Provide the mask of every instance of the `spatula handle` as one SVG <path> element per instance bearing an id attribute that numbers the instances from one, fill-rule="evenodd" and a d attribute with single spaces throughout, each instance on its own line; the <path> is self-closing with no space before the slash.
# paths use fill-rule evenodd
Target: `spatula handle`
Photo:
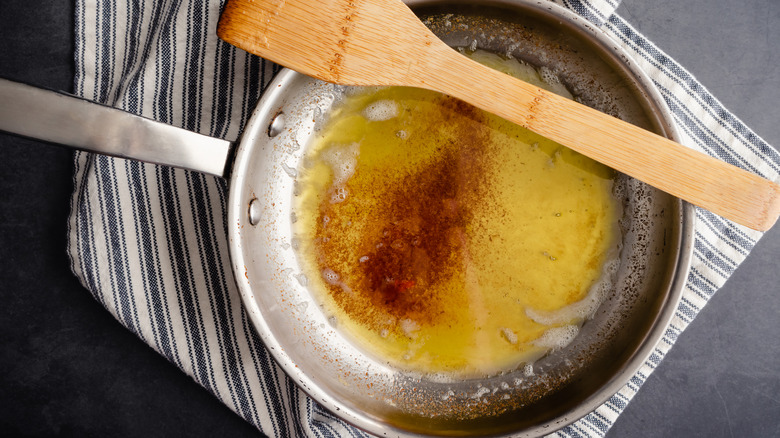
<path id="1" fill-rule="evenodd" d="M 766 179 L 588 107 L 513 78 L 470 60 L 454 51 L 449 52 L 428 76 L 426 87 L 433 88 L 500 116 L 657 188 L 740 224 L 761 231 L 770 229 L 780 215 L 780 186 Z"/>

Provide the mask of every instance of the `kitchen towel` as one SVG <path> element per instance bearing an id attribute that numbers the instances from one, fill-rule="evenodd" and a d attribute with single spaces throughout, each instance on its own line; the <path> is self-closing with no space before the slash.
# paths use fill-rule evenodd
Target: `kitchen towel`
<path id="1" fill-rule="evenodd" d="M 343 423 L 306 396 L 274 363 L 247 319 L 231 274 L 226 233 L 226 182 L 220 179 L 192 172 L 85 153 L 76 153 L 70 223 L 69 250 L 73 270 L 83 284 L 121 323 L 268 436 L 362 436 L 366 434 Z M 279 67 L 219 41 L 215 33 L 222 2 L 195 0 L 76 0 L 75 90 L 78 95 L 148 117 L 215 137 L 235 140 L 259 97 Z M 630 53 L 638 65 L 653 79 L 672 111 L 686 145 L 777 181 L 780 170 L 780 155 L 728 111 L 686 71 L 613 12 L 620 0 L 559 0 L 561 4 L 601 27 Z M 692 319 L 750 252 L 762 234 L 733 224 L 706 211 L 698 210 L 695 231 L 695 252 L 683 299 L 667 332 L 641 370 L 618 393 L 591 414 L 556 433 L 561 436 L 603 436 Z"/>

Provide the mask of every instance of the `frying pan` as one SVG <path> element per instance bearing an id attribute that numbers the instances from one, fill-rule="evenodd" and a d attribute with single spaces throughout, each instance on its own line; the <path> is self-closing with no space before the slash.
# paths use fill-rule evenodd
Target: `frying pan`
<path id="1" fill-rule="evenodd" d="M 630 178 L 618 177 L 624 208 L 621 260 L 612 291 L 593 318 L 585 323 L 574 342 L 534 363 L 532 375 L 521 369 L 477 379 L 447 380 L 394 369 L 363 353 L 342 335 L 310 295 L 295 250 L 293 198 L 297 168 L 320 115 L 326 114 L 339 89 L 285 69 L 268 88 L 236 143 L 206 137 L 69 96 L 1 80 L 0 100 L 16 103 L 0 107 L 0 130 L 106 154 L 186 168 L 229 179 L 228 231 L 233 270 L 245 307 L 259 335 L 285 372 L 314 399 L 346 421 L 378 435 L 489 435 L 513 433 L 530 436 L 548 433 L 589 413 L 622 387 L 647 358 L 663 334 L 677 306 L 687 274 L 692 247 L 693 207 Z M 468 2 L 426 0 L 409 3 L 439 36 L 453 46 L 472 46 L 511 55 L 555 73 L 582 102 L 669 137 L 676 139 L 670 115 L 652 84 L 606 36 L 579 17 L 549 2 L 513 1 Z"/>

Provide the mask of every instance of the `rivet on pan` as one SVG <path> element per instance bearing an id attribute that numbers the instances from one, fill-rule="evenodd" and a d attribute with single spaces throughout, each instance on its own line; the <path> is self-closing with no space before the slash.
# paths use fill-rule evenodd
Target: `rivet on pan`
<path id="1" fill-rule="evenodd" d="M 274 137 L 281 133 L 284 127 L 285 123 L 284 113 L 279 111 L 274 117 L 269 125 L 268 132 L 268 137 Z"/>
<path id="2" fill-rule="evenodd" d="M 249 203 L 248 214 L 249 221 L 252 226 L 256 225 L 260 221 L 261 211 L 261 207 L 260 203 L 257 198 L 253 198 Z"/>

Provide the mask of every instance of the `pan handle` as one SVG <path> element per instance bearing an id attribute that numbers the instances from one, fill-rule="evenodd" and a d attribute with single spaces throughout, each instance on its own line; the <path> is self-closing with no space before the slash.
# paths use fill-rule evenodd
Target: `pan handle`
<path id="1" fill-rule="evenodd" d="M 231 142 L 199 134 L 77 97 L 0 78 L 0 130 L 35 139 L 54 143 L 80 150 L 192 170 L 222 177 L 226 177 L 228 161 L 234 147 Z"/>

